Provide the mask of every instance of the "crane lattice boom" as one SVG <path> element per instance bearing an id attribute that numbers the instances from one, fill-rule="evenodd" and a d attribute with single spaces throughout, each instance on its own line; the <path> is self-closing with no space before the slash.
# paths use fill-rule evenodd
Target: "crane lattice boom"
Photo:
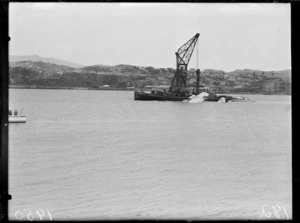
<path id="1" fill-rule="evenodd" d="M 181 63 L 188 64 L 193 52 L 195 46 L 197 42 L 198 38 L 200 34 L 198 32 L 197 34 L 182 46 L 179 48 L 176 54 L 177 59 L 177 63 Z"/>
<path id="2" fill-rule="evenodd" d="M 175 53 L 176 55 L 176 71 L 172 81 L 171 89 L 171 92 L 185 92 L 186 90 L 187 71 L 187 67 L 191 57 L 196 44 L 200 34 L 198 33 L 188 41 L 178 49 L 179 50 Z"/>

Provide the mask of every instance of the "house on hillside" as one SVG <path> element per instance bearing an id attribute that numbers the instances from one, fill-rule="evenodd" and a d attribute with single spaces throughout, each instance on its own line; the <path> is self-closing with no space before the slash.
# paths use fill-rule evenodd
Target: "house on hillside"
<path id="1" fill-rule="evenodd" d="M 213 87 L 213 89 L 212 90 L 216 92 L 223 93 L 227 93 L 232 92 L 232 88 L 228 86 L 220 86 L 222 85 Z"/>
<path id="2" fill-rule="evenodd" d="M 188 84 L 192 84 L 196 83 L 197 79 L 196 81 L 196 78 L 191 78 L 188 80 Z"/>
<path id="3" fill-rule="evenodd" d="M 277 78 L 271 78 L 269 79 L 268 79 L 264 82 L 263 87 L 264 92 L 273 94 L 279 93 L 283 93 L 290 94 L 291 89 L 291 85 L 290 81 L 284 81 L 283 79 Z"/>
<path id="4" fill-rule="evenodd" d="M 168 80 L 164 80 L 159 82 L 161 83 L 159 84 L 164 85 L 169 85 L 170 84 Z"/>
<path id="5" fill-rule="evenodd" d="M 226 86 L 226 81 L 221 81 L 220 84 L 220 86 Z"/>
<path id="6" fill-rule="evenodd" d="M 243 84 L 239 83 L 240 84 L 235 85 L 232 87 L 232 91 L 237 92 L 241 92 L 245 91 L 245 87 L 247 87 Z"/>
<path id="7" fill-rule="evenodd" d="M 289 80 L 287 81 L 285 81 L 285 90 L 286 94 L 291 95 L 291 81 Z"/>

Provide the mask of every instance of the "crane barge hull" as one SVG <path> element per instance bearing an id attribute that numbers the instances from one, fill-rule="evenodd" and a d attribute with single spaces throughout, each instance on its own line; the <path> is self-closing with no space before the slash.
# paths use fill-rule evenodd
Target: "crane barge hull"
<path id="1" fill-rule="evenodd" d="M 149 101 L 153 100 L 160 101 L 180 101 L 187 100 L 189 99 L 191 95 L 177 96 L 168 94 L 164 92 L 156 91 L 152 91 L 151 93 L 147 93 L 142 91 L 135 91 L 134 94 L 134 100 L 140 100 Z M 236 98 L 226 95 L 218 95 L 211 93 L 209 93 L 209 96 L 204 97 L 204 102 L 216 102 L 220 101 L 221 98 L 224 98 L 226 103 L 227 102 L 229 101 L 233 101 L 238 98 Z"/>
<path id="2" fill-rule="evenodd" d="M 163 94 L 161 95 L 153 93 L 148 93 L 139 91 L 135 91 L 134 94 L 134 100 L 143 100 L 148 101 L 152 100 L 165 101 L 181 101 L 185 100 L 189 98 L 189 96 L 177 96 L 165 94 L 165 95 Z"/>

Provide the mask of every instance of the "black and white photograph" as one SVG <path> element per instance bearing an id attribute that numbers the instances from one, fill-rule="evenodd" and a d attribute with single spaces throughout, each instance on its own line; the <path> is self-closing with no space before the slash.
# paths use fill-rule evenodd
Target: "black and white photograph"
<path id="1" fill-rule="evenodd" d="M 118 3 L 15 2 L 9 4 L 8 126 L 8 192 L 12 197 L 8 202 L 8 220 L 16 221 L 113 220 L 293 220 L 292 189 L 291 22 L 291 3 Z"/>

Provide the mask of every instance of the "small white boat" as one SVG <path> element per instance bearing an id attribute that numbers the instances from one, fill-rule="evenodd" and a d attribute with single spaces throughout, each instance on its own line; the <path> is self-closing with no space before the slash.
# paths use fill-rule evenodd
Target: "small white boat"
<path id="1" fill-rule="evenodd" d="M 8 118 L 9 123 L 26 123 L 26 117 L 25 115 L 19 116 L 21 115 L 17 116 L 13 115 L 9 115 Z"/>

